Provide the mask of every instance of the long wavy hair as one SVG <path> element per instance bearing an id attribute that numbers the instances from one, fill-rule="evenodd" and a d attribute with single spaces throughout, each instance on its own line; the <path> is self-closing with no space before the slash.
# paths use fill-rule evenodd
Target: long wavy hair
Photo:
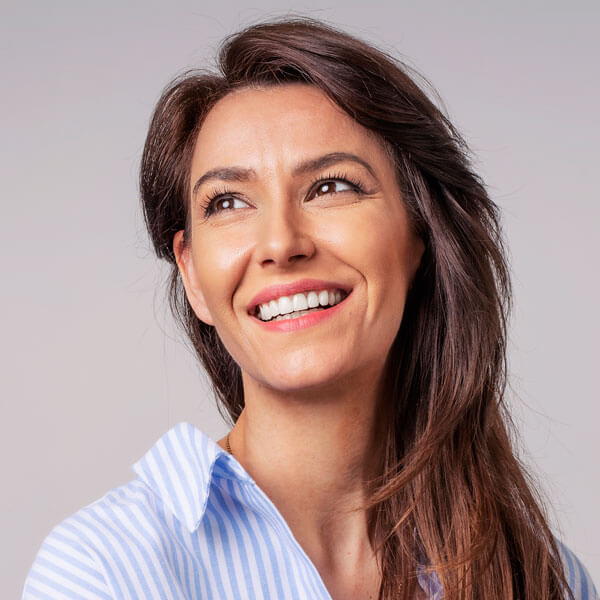
<path id="1" fill-rule="evenodd" d="M 188 183 L 192 152 L 200 126 L 214 104 L 233 90 L 249 86 L 269 86 L 301 81 L 319 88 L 357 122 L 375 134 L 389 151 L 414 228 L 425 243 L 424 254 L 407 299 L 403 320 L 389 354 L 386 370 L 386 397 L 392 416 L 388 424 L 385 463 L 367 505 L 370 539 L 380 557 L 382 576 L 379 598 L 408 600 L 414 596 L 419 565 L 440 580 L 446 600 L 546 600 L 570 597 L 555 538 L 549 527 L 542 499 L 516 453 L 511 419 L 505 403 L 507 318 L 511 301 L 510 281 L 497 208 L 471 166 L 467 145 L 448 119 L 422 89 L 414 72 L 401 62 L 355 37 L 313 19 L 298 18 L 258 23 L 224 40 L 218 58 L 218 72 L 190 71 L 175 79 L 164 91 L 153 114 L 142 157 L 140 183 L 146 223 L 157 255 L 171 263 L 170 297 L 172 309 L 188 335 L 213 384 L 220 413 L 233 424 L 245 406 L 241 373 L 213 327 L 199 321 L 188 303 L 178 273 L 172 246 L 175 232 L 187 229 L 190 192 Z"/>

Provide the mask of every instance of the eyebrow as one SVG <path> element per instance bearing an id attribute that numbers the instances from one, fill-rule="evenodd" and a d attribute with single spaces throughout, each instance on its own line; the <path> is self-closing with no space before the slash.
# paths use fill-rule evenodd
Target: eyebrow
<path id="1" fill-rule="evenodd" d="M 354 162 L 359 164 L 365 168 L 373 177 L 376 177 L 375 172 L 368 162 L 355 154 L 344 152 L 332 152 L 316 158 L 307 160 L 300 163 L 293 169 L 293 176 L 301 175 L 319 170 L 341 162 Z M 192 193 L 195 195 L 202 184 L 210 180 L 232 181 L 243 182 L 248 181 L 256 177 L 256 173 L 253 169 L 233 166 L 235 167 L 217 167 L 206 172 L 198 179 L 194 185 Z"/>

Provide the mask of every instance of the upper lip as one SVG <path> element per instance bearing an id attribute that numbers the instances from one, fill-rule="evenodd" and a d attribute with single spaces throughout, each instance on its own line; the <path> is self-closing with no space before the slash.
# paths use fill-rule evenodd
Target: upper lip
<path id="1" fill-rule="evenodd" d="M 266 303 L 282 296 L 289 296 L 298 293 L 314 290 L 323 290 L 340 289 L 349 294 L 352 288 L 344 284 L 325 280 L 305 278 L 297 281 L 285 284 L 277 284 L 266 287 L 253 297 L 248 306 L 248 313 L 253 315 L 258 305 Z"/>

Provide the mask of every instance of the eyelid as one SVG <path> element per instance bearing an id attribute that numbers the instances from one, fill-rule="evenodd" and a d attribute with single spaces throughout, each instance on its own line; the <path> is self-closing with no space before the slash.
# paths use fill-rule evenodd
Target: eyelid
<path id="1" fill-rule="evenodd" d="M 247 206 L 251 206 L 249 202 L 231 190 L 226 188 L 220 188 L 209 193 L 204 201 L 200 205 L 204 218 L 206 219 L 215 214 L 237 210 L 233 208 L 220 210 L 214 208 L 217 202 L 224 199 L 230 199 L 234 202 L 237 201 L 245 203 Z"/>
<path id="2" fill-rule="evenodd" d="M 355 187 L 351 183 L 344 180 L 338 179 L 328 179 L 317 183 L 311 190 L 308 196 L 311 199 L 329 194 L 336 194 L 348 191 L 357 191 Z M 337 191 L 326 192 L 321 194 L 317 197 L 317 193 L 320 188 L 327 184 L 345 185 L 348 189 Z"/>
<path id="3" fill-rule="evenodd" d="M 347 173 L 339 172 L 319 176 L 312 182 L 309 188 L 308 197 L 312 197 L 313 194 L 319 186 L 329 182 L 339 182 L 348 185 L 351 189 L 357 193 L 362 194 L 366 193 L 365 187 L 361 181 L 361 180 L 354 176 Z M 351 190 L 344 190 L 341 192 L 331 192 L 335 194 Z"/>

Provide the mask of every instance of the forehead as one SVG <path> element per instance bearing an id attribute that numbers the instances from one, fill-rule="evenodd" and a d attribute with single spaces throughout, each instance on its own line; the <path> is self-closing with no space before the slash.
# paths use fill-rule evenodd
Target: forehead
<path id="1" fill-rule="evenodd" d="M 197 137 L 192 166 L 192 172 L 220 165 L 233 164 L 259 169 L 280 166 L 287 161 L 294 162 L 299 158 L 309 158 L 321 153 L 344 151 L 353 152 L 366 157 L 376 158 L 384 153 L 382 146 L 371 132 L 356 122 L 319 89 L 305 84 L 284 84 L 260 88 L 245 88 L 232 92 L 219 101 L 207 115 Z"/>

